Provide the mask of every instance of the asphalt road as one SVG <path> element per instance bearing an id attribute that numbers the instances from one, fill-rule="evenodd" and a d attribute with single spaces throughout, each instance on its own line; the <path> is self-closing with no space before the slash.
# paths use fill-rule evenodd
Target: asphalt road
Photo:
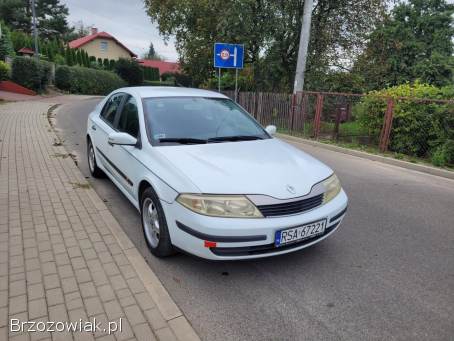
<path id="1" fill-rule="evenodd" d="M 235 262 L 210 262 L 181 254 L 165 259 L 154 258 L 147 249 L 144 242 L 138 213 L 109 180 L 87 179 L 103 199 L 197 331 L 204 340 L 454 340 L 454 181 L 301 144 L 302 149 L 325 162 L 336 171 L 350 199 L 348 214 L 339 230 L 332 236 L 318 245 L 296 253 L 262 260 Z M 86 117 L 99 100 L 87 100 L 62 106 L 57 115 L 57 125 L 65 141 L 66 148 L 79 156 L 79 166 L 85 175 L 89 176 L 85 153 Z"/>

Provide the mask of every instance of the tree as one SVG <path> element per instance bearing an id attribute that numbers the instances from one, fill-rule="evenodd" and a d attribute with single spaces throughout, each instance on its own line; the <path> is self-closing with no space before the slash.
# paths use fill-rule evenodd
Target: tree
<path id="1" fill-rule="evenodd" d="M 144 73 L 142 68 L 136 61 L 127 59 L 120 58 L 116 63 L 115 68 L 115 72 L 124 80 L 131 86 L 138 85 L 142 85 L 144 77 Z"/>
<path id="2" fill-rule="evenodd" d="M 105 70 L 109 70 L 110 68 L 110 63 L 109 59 L 105 58 L 103 60 L 103 66 Z"/>
<path id="3" fill-rule="evenodd" d="M 82 21 L 78 21 L 75 25 L 68 29 L 67 33 L 63 36 L 64 41 L 71 41 L 91 34 L 91 26 L 85 26 L 83 22 Z"/>
<path id="4" fill-rule="evenodd" d="M 112 58 L 109 62 L 109 68 L 110 70 L 114 70 L 115 69 L 116 61 L 113 59 Z"/>
<path id="5" fill-rule="evenodd" d="M 24 0 L 0 0 L 0 17 L 4 23 L 14 30 L 22 30 L 27 32 L 31 32 L 31 17 L 26 15 L 27 14 L 24 8 Z"/>
<path id="6" fill-rule="evenodd" d="M 84 50 L 83 52 L 84 66 L 86 67 L 90 67 L 90 62 L 88 53 Z"/>
<path id="7" fill-rule="evenodd" d="M 251 65 L 255 87 L 260 89 L 279 88 L 290 89 L 292 84 L 296 61 L 304 0 L 275 1 L 271 0 L 234 0 L 230 1 L 208 0 L 204 1 L 194 0 L 144 0 L 147 12 L 153 22 L 157 22 L 160 33 L 167 39 L 171 36 L 175 36 L 176 46 L 183 70 L 192 77 L 196 85 L 204 82 L 215 75 L 212 64 L 213 56 L 213 43 L 217 41 L 225 41 L 245 44 L 245 63 Z M 309 53 L 307 83 L 308 88 L 315 86 L 320 73 L 325 73 L 332 68 L 345 67 L 346 60 L 351 60 L 359 53 L 364 42 L 364 38 L 383 17 L 388 0 L 318 0 L 313 10 L 312 34 Z"/>
<path id="8" fill-rule="evenodd" d="M 14 50 L 9 29 L 8 28 L 3 26 L 2 29 L 0 41 L 0 61 L 4 61 L 7 55 L 8 56 L 13 56 L 14 54 Z"/>
<path id="9" fill-rule="evenodd" d="M 39 30 L 41 37 L 47 38 L 51 38 L 57 36 L 61 37 L 68 32 L 69 28 L 68 29 L 67 17 L 69 13 L 66 5 L 60 3 L 60 0 L 37 0 L 36 5 L 36 12 Z"/>
<path id="10" fill-rule="evenodd" d="M 65 60 L 67 65 L 71 66 L 75 64 L 75 62 L 73 56 L 72 50 L 69 47 L 65 49 Z"/>
<path id="11" fill-rule="evenodd" d="M 36 8 L 37 24 L 41 37 L 47 38 L 56 37 L 54 36 L 62 37 L 68 30 L 68 25 L 66 19 L 68 15 L 68 10 L 66 6 L 60 3 L 60 0 L 36 0 Z M 0 0 L 0 16 L 9 27 L 14 30 L 20 30 L 28 33 L 32 33 L 32 0 Z"/>
<path id="12" fill-rule="evenodd" d="M 144 54 L 144 59 L 155 59 L 155 58 L 157 55 L 152 42 L 151 42 L 149 47 L 149 51 L 148 52 Z"/>
<path id="13" fill-rule="evenodd" d="M 405 3 L 401 3 L 392 10 L 391 16 L 370 35 L 366 49 L 355 64 L 354 71 L 367 80 L 367 89 L 377 89 L 402 84 L 406 82 L 414 82 L 417 78 L 423 82 L 439 86 L 451 84 L 454 73 L 453 41 L 454 33 L 454 4 L 448 4 L 445 0 L 410 0 Z"/>
<path id="14" fill-rule="evenodd" d="M 79 49 L 78 51 L 77 49 L 77 61 L 80 66 L 83 66 L 84 65 L 83 56 L 83 51 Z"/>

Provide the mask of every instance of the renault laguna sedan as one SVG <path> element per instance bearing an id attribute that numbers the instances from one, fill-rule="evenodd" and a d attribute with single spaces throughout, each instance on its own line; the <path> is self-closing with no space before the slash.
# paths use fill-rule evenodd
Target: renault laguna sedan
<path id="1" fill-rule="evenodd" d="M 329 167 L 298 149 L 274 137 L 276 126 L 263 127 L 240 106 L 220 93 L 196 89 L 161 87 L 136 87 L 116 90 L 104 99 L 89 116 L 87 130 L 87 149 L 89 169 L 95 178 L 106 174 L 140 212 L 144 237 L 152 253 L 159 257 L 168 256 L 179 250 L 207 259 L 226 260 L 267 257 L 299 250 L 319 242 L 333 233 L 339 226 L 346 212 L 348 199 L 337 177 Z"/>

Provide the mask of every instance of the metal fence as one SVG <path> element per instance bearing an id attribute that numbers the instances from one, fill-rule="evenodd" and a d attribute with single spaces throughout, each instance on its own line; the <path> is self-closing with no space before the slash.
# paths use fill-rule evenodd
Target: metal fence
<path id="1" fill-rule="evenodd" d="M 365 107 L 366 95 L 342 93 L 306 91 L 295 95 L 282 93 L 250 92 L 239 92 L 238 97 L 238 103 L 250 113 L 263 125 L 275 125 L 281 133 L 313 139 L 372 148 L 385 152 L 389 150 L 423 158 L 428 156 L 432 135 L 436 133 L 447 138 L 454 138 L 454 100 L 440 100 L 403 97 L 394 98 L 378 97 L 374 98 L 373 110 L 370 109 L 370 96 L 367 97 L 369 107 Z M 422 118 L 405 121 L 405 115 L 394 116 L 396 107 L 400 114 L 405 106 L 416 106 Z M 224 94 L 234 99 L 234 91 L 224 91 Z M 398 128 L 394 129 L 392 123 L 397 120 Z M 429 125 L 425 127 L 418 126 L 424 122 Z M 416 139 L 415 134 L 420 134 Z"/>

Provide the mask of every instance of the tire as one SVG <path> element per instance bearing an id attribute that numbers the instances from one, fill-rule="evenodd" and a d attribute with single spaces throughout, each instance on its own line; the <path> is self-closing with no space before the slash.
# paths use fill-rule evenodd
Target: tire
<path id="1" fill-rule="evenodd" d="M 101 178 L 105 176 L 104 172 L 97 166 L 96 156 L 93 145 L 90 138 L 88 138 L 87 141 L 87 157 L 88 167 L 91 174 L 94 178 Z"/>
<path id="2" fill-rule="evenodd" d="M 141 221 L 145 240 L 152 254 L 158 257 L 166 257 L 176 253 L 172 245 L 164 212 L 160 201 L 153 188 L 149 187 L 143 191 L 141 198 Z"/>

